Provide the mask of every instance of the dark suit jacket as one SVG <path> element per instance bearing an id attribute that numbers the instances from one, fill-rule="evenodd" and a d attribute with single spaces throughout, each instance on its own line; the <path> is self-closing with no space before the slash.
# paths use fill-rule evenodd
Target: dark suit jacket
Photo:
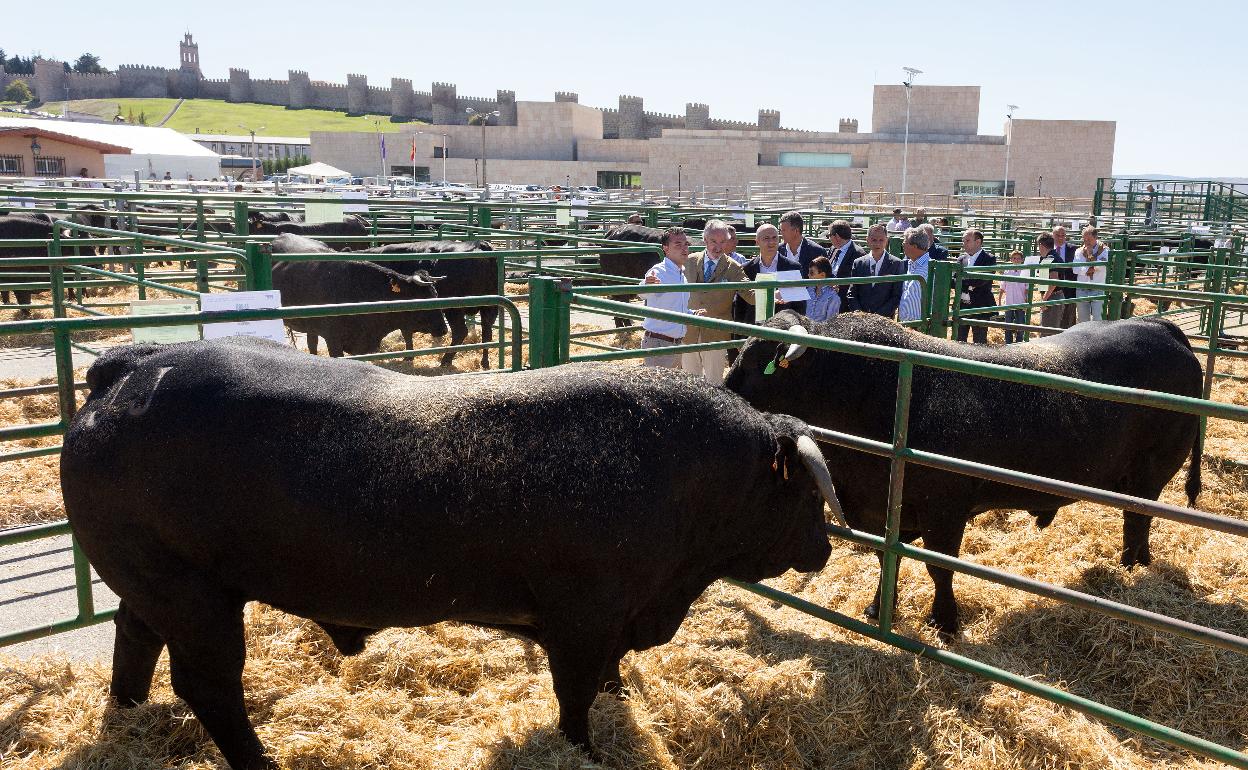
<path id="1" fill-rule="evenodd" d="M 734 297 L 733 320 L 743 323 L 755 323 L 756 319 L 755 307 L 738 296 Z M 742 266 L 744 273 L 749 281 L 754 281 L 761 270 L 761 258 L 756 256 Z M 777 271 L 800 270 L 800 264 L 782 254 L 778 253 L 776 258 L 778 262 Z M 777 310 L 784 309 L 790 309 L 804 315 L 806 307 L 806 302 L 794 302 L 781 306 L 777 304 Z"/>
<path id="2" fill-rule="evenodd" d="M 962 307 L 988 307 L 995 306 L 996 302 L 993 290 L 993 279 L 969 279 L 961 282 L 959 292 L 970 292 L 970 302 L 962 302 Z M 975 264 L 975 267 L 991 266 L 997 264 L 996 257 L 986 250 L 983 250 Z"/>
<path id="3" fill-rule="evenodd" d="M 814 258 L 820 256 L 826 257 L 828 254 L 827 250 L 808 238 L 803 237 L 802 241 L 799 248 L 799 253 L 795 255 L 788 254 L 788 248 L 787 244 L 781 243 L 781 254 L 796 260 L 799 263 L 802 277 L 807 279 L 809 264 Z"/>
<path id="4" fill-rule="evenodd" d="M 834 266 L 834 273 L 833 278 L 846 278 L 851 277 L 854 262 L 859 258 L 866 255 L 865 251 L 852 240 L 847 244 L 845 255 L 839 266 Z M 844 307 L 848 297 L 848 286 L 842 286 L 838 288 L 842 304 Z M 830 260 L 834 260 L 837 249 L 829 249 L 826 257 Z"/>
<path id="5" fill-rule="evenodd" d="M 1055 263 L 1061 262 L 1068 264 L 1073 262 L 1077 246 L 1068 241 L 1061 250 L 1056 248 L 1050 253 Z M 1073 281 L 1077 279 L 1071 269 L 1052 269 L 1051 275 L 1054 279 Z M 1066 298 L 1075 298 L 1077 289 L 1064 287 L 1060 290 Z"/>
<path id="6" fill-rule="evenodd" d="M 903 283 L 899 282 L 854 284 L 849 287 L 848 310 L 871 312 L 890 318 L 895 315 L 901 298 Z M 880 275 L 906 274 L 905 262 L 887 253 L 883 257 L 884 263 L 880 268 Z M 874 261 L 869 254 L 854 261 L 851 277 L 864 277 L 873 275 Z"/>
<path id="7" fill-rule="evenodd" d="M 948 249 L 941 244 L 933 242 L 928 251 L 929 258 L 933 260 L 948 260 L 950 257 Z"/>

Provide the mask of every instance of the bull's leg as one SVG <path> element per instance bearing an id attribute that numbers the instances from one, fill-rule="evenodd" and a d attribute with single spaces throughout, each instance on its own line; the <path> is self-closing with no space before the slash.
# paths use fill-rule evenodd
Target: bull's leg
<path id="1" fill-rule="evenodd" d="M 480 315 L 480 337 L 482 342 L 487 343 L 491 342 L 493 339 L 494 326 L 497 321 L 499 309 L 495 306 L 481 308 Z M 491 350 L 488 347 L 481 350 L 481 363 L 482 369 L 490 369 L 489 359 Z"/>
<path id="2" fill-rule="evenodd" d="M 28 306 L 19 308 L 18 313 L 18 317 L 28 317 L 32 314 L 29 306 L 31 303 L 32 292 L 28 291 L 15 290 L 14 294 L 18 305 Z"/>
<path id="3" fill-rule="evenodd" d="M 328 352 L 330 357 L 342 357 L 344 354 L 344 349 L 341 341 L 336 338 L 327 337 L 326 341 Z"/>
<path id="4" fill-rule="evenodd" d="M 169 637 L 171 676 L 174 692 L 190 706 L 233 770 L 269 770 L 275 766 L 266 755 L 245 711 L 242 677 L 245 659 L 242 603 L 210 597 L 200 605 L 186 608 L 187 616 L 176 634 Z"/>
<path id="5" fill-rule="evenodd" d="M 340 625 L 317 621 L 318 625 L 324 630 L 340 653 L 345 656 L 351 656 L 362 652 L 366 646 L 367 640 L 377 630 L 364 628 Z"/>
<path id="6" fill-rule="evenodd" d="M 444 311 L 446 320 L 451 332 L 451 346 L 461 345 L 467 337 L 467 327 L 465 319 L 465 314 L 462 309 Z M 454 352 L 449 352 L 442 355 L 441 363 L 442 367 L 451 367 L 454 357 Z"/>
<path id="7" fill-rule="evenodd" d="M 883 560 L 884 556 L 883 551 L 877 551 L 876 553 L 881 569 L 880 576 L 877 582 L 877 589 L 871 604 L 866 607 L 863 611 L 864 616 L 870 619 L 877 620 L 879 616 L 883 579 Z M 919 536 L 919 532 L 902 532 L 900 535 L 900 540 L 905 543 L 910 544 Z M 900 591 L 898 590 L 894 592 L 894 609 L 896 606 Z"/>
<path id="8" fill-rule="evenodd" d="M 307 347 L 310 354 L 314 355 L 318 355 L 319 340 L 317 335 L 313 333 L 308 333 L 306 336 Z"/>
<path id="9" fill-rule="evenodd" d="M 928 564 L 927 568 L 935 589 L 932 607 L 928 622 L 943 635 L 953 636 L 957 634 L 959 629 L 958 608 L 952 585 L 953 571 Z M 959 554 L 966 524 L 965 516 L 955 514 L 939 522 L 939 526 L 923 530 L 924 547 L 956 558 Z"/>
<path id="10" fill-rule="evenodd" d="M 558 642 L 547 647 L 547 651 L 554 689 L 560 708 L 559 728 L 570 742 L 592 753 L 589 730 L 589 711 L 599 691 L 603 671 L 609 664 L 604 653 L 595 650 L 593 644 L 585 644 L 583 639 L 576 642 Z"/>
<path id="11" fill-rule="evenodd" d="M 1153 517 L 1143 514 L 1124 510 L 1123 533 L 1123 548 L 1120 563 L 1129 568 L 1137 565 L 1146 566 L 1151 563 L 1151 555 L 1149 545 L 1149 535 Z"/>
<path id="12" fill-rule="evenodd" d="M 116 628 L 110 695 L 121 707 L 129 707 L 147 701 L 154 672 L 164 641 L 144 621 L 140 619 L 126 603 L 121 602 L 114 620 Z"/>
<path id="13" fill-rule="evenodd" d="M 1051 524 L 1058 511 L 1056 508 L 1049 510 L 1033 510 L 1028 512 L 1035 518 L 1036 527 L 1040 529 L 1044 529 Z"/>

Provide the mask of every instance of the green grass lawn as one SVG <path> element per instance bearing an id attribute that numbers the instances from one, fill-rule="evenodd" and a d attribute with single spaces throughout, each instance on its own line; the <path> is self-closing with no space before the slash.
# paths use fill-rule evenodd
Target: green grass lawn
<path id="1" fill-rule="evenodd" d="M 289 109 L 284 107 L 251 103 L 229 103 L 219 100 L 196 99 L 186 101 L 165 126 L 184 133 L 208 133 L 245 134 L 240 124 L 253 128 L 265 127 L 256 135 L 305 137 L 312 131 L 376 131 L 375 121 L 379 121 L 382 132 L 396 132 L 409 123 L 393 122 L 388 115 L 348 116 L 341 112 L 315 109 Z M 148 126 L 158 124 L 176 103 L 177 99 L 126 99 L 70 100 L 68 110 L 111 118 L 120 111 L 123 116 L 145 114 Z M 49 102 L 40 107 L 42 111 L 60 114 L 64 102 Z"/>

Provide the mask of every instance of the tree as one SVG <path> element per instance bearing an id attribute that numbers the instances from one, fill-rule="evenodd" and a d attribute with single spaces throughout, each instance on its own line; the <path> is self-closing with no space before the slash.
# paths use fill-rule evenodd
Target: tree
<path id="1" fill-rule="evenodd" d="M 88 52 L 81 55 L 74 63 L 72 68 L 74 72 L 92 74 L 104 74 L 110 72 L 101 65 L 99 57 Z"/>
<path id="2" fill-rule="evenodd" d="M 138 124 L 143 126 L 147 126 L 147 121 L 145 111 L 141 111 L 138 120 Z"/>
<path id="3" fill-rule="evenodd" d="M 128 115 L 126 121 L 127 123 L 131 124 L 135 124 L 136 120 L 133 111 L 132 106 L 128 111 Z"/>
<path id="4" fill-rule="evenodd" d="M 33 99 L 33 95 L 27 83 L 23 80 L 18 79 L 11 82 L 6 88 L 4 92 L 4 100 L 14 102 L 28 102 Z"/>
<path id="5" fill-rule="evenodd" d="M 33 58 L 22 58 L 16 54 L 4 62 L 6 72 L 10 74 L 25 74 L 34 75 L 34 65 Z"/>

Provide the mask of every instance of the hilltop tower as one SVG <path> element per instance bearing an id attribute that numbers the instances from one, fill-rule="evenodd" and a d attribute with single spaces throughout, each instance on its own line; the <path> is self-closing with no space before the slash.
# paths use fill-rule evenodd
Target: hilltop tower
<path id="1" fill-rule="evenodd" d="M 198 44 L 193 41 L 193 37 L 188 30 L 180 44 L 180 71 L 193 73 L 196 79 L 202 78 L 202 71 L 200 67 Z"/>

